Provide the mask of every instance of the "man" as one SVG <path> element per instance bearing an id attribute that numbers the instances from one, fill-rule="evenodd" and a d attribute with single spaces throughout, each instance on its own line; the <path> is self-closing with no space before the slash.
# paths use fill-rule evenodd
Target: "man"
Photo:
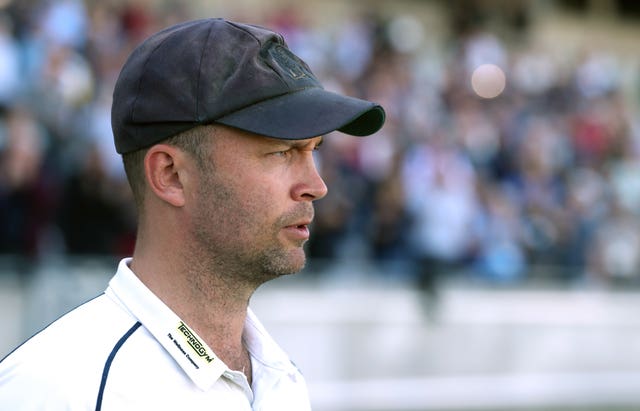
<path id="1" fill-rule="evenodd" d="M 363 136 L 376 132 L 384 122 L 384 110 L 376 104 L 324 91 L 306 64 L 289 51 L 280 36 L 266 29 L 217 19 L 207 19 L 180 24 L 155 34 L 136 49 L 125 64 L 113 92 L 112 121 L 116 150 L 121 153 L 140 217 L 134 256 L 121 262 L 105 293 L 67 314 L 21 346 L 0 363 L 0 409 L 25 410 L 305 410 L 310 408 L 304 379 L 247 306 L 254 290 L 265 281 L 299 271 L 305 263 L 303 244 L 308 240 L 314 202 L 328 191 L 316 169 L 312 155 L 326 133 L 336 130 Z"/>

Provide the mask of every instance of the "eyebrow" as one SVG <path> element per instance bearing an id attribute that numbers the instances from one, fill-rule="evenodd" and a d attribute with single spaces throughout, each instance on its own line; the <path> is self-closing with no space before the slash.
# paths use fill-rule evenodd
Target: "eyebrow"
<path id="1" fill-rule="evenodd" d="M 315 148 L 317 148 L 323 144 L 324 140 L 324 136 L 319 136 L 319 140 L 315 140 L 316 138 L 297 140 L 280 140 L 279 143 L 292 148 L 301 148 L 306 147 L 311 145 Z"/>

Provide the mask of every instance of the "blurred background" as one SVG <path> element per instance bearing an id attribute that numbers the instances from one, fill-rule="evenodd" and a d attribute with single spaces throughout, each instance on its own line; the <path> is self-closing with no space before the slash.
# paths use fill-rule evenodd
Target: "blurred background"
<path id="1" fill-rule="evenodd" d="M 328 89 L 377 101 L 387 109 L 386 127 L 369 139 L 329 136 L 316 158 L 331 192 L 317 204 L 317 215 L 308 249 L 310 260 L 304 273 L 264 285 L 251 300 L 254 309 L 307 377 L 315 411 L 495 410 L 640 410 L 640 3 L 632 0 L 481 0 L 473 1 L 385 0 L 227 1 L 205 0 L 0 0 L 0 357 L 57 316 L 104 289 L 120 258 L 131 253 L 135 238 L 135 213 L 119 158 L 113 148 L 110 120 L 111 91 L 123 61 L 136 43 L 164 26 L 192 18 L 223 17 L 267 26 L 282 32 L 290 47 L 309 64 Z"/>

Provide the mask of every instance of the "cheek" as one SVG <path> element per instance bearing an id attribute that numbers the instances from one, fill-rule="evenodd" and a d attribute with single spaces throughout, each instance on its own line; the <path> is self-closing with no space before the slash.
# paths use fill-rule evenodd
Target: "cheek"
<path id="1" fill-rule="evenodd" d="M 286 202 L 289 197 L 289 192 L 286 185 L 286 180 L 285 176 L 268 174 L 269 173 L 261 173 L 257 175 L 255 174 L 245 176 L 236 186 L 241 188 L 238 194 L 242 199 L 245 204 L 252 204 L 259 209 L 267 210 L 282 207 Z"/>
<path id="2" fill-rule="evenodd" d="M 219 192 L 210 193 L 214 197 L 211 203 L 218 203 L 221 209 L 212 209 L 213 213 L 220 212 L 223 219 L 239 226 L 240 230 L 250 233 L 265 229 L 273 224 L 284 211 L 283 206 L 283 192 L 279 191 L 280 187 L 272 181 L 258 178 L 246 178 L 240 179 L 236 177 L 232 183 L 226 186 L 223 193 Z"/>
<path id="3" fill-rule="evenodd" d="M 250 214 L 250 218 L 255 221 L 268 225 L 273 224 L 284 211 L 283 205 L 282 194 L 274 190 L 267 189 L 269 185 L 261 185 L 250 190 L 248 189 L 241 193 L 241 204 L 239 205 L 246 213 Z"/>
<path id="4" fill-rule="evenodd" d="M 199 214 L 206 213 L 205 219 L 223 231 L 230 227 L 234 228 L 235 232 L 244 236 L 260 230 L 269 230 L 287 210 L 291 205 L 288 201 L 290 194 L 287 187 L 287 177 L 259 167 L 249 167 L 246 163 L 243 167 L 239 167 L 228 173 L 229 168 L 222 166 L 204 178 L 196 192 Z"/>

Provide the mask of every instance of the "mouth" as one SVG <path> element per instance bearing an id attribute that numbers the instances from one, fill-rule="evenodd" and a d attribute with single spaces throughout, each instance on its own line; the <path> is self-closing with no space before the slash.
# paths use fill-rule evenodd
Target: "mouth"
<path id="1" fill-rule="evenodd" d="M 304 220 L 299 222 L 298 222 L 291 225 L 291 227 L 295 227 L 300 228 L 308 227 L 311 223 L 311 220 Z"/>
<path id="2" fill-rule="evenodd" d="M 304 220 L 284 227 L 284 231 L 286 232 L 289 237 L 295 240 L 301 240 L 305 241 L 310 237 L 309 225 L 311 224 L 311 220 Z"/>
<path id="3" fill-rule="evenodd" d="M 285 227 L 286 229 L 305 230 L 309 230 L 309 225 L 312 223 L 308 222 L 299 222 L 301 223 L 297 223 L 289 225 Z"/>

